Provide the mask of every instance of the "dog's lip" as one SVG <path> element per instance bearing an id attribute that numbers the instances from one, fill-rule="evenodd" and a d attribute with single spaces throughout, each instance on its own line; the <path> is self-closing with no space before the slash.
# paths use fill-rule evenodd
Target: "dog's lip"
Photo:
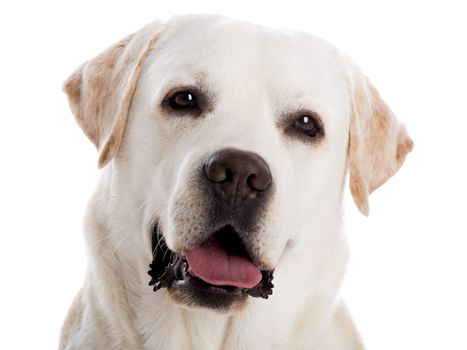
<path id="1" fill-rule="evenodd" d="M 260 270 L 261 280 L 253 287 L 247 288 L 229 285 L 214 285 L 199 278 L 191 272 L 186 257 L 182 251 L 178 252 L 170 250 L 166 245 L 164 236 L 160 231 L 158 226 L 156 226 L 152 237 L 153 259 L 148 273 L 152 278 L 148 285 L 154 286 L 154 292 L 161 288 L 178 289 L 182 289 L 188 285 L 196 289 L 201 289 L 207 292 L 247 295 L 254 297 L 261 297 L 267 299 L 272 293 L 273 286 L 272 282 L 274 269 L 268 270 Z"/>
<path id="2" fill-rule="evenodd" d="M 229 293 L 233 293 L 235 294 L 240 292 L 245 293 L 247 290 L 247 288 L 238 288 L 234 286 L 222 285 L 214 285 L 207 282 L 199 278 L 193 274 L 192 270 L 188 266 L 188 269 L 185 269 L 183 273 L 183 279 L 175 280 L 172 286 L 180 288 L 189 283 L 193 288 L 202 289 L 207 289 L 211 292 L 219 294 Z"/>

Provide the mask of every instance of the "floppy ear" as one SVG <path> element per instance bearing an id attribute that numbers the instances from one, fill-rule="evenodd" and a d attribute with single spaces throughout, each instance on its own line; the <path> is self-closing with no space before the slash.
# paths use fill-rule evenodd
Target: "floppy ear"
<path id="1" fill-rule="evenodd" d="M 121 143 L 128 115 L 130 105 L 144 60 L 154 46 L 157 39 L 160 27 L 159 23 L 152 23 L 110 47 L 95 58 L 86 62 L 75 71 L 64 83 L 64 90 L 67 95 L 72 112 L 79 125 L 87 136 L 95 145 L 99 153 L 99 168 L 104 167 L 115 155 Z"/>
<path id="2" fill-rule="evenodd" d="M 356 67 L 351 67 L 349 85 L 351 96 L 350 142 L 349 153 L 349 170 L 350 174 L 349 181 L 351 193 L 355 203 L 361 212 L 367 216 L 369 212 L 368 196 L 387 181 L 393 175 L 397 172 L 402 165 L 406 156 L 413 149 L 413 143 L 406 130 L 405 126 L 395 118 L 392 112 L 379 95 L 377 91 L 368 80 Z"/>

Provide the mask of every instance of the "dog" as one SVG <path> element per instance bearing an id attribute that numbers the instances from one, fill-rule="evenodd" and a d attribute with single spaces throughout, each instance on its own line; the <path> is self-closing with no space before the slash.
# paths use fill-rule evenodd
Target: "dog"
<path id="1" fill-rule="evenodd" d="M 305 349 L 332 350 L 363 349 L 363 345 L 339 294 L 349 252 L 342 230 L 342 198 L 347 176 L 354 203 L 365 216 L 369 213 L 368 196 L 398 171 L 414 145 L 402 123 L 398 121 L 367 78 L 347 56 L 326 42 L 307 33 L 271 29 L 219 16 L 185 15 L 149 24 L 77 68 L 63 85 L 74 117 L 85 134 L 97 147 L 101 178 L 86 212 L 85 229 L 89 262 L 85 283 L 72 304 L 62 330 L 59 349 Z"/>

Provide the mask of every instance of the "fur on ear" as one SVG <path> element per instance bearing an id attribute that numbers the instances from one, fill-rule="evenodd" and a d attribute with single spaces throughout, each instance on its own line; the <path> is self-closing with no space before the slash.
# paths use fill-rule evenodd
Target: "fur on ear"
<path id="1" fill-rule="evenodd" d="M 158 39 L 161 25 L 157 22 L 145 27 L 110 47 L 93 59 L 86 62 L 73 72 L 71 76 L 64 82 L 64 90 L 67 95 L 72 112 L 79 125 L 87 136 L 95 145 L 99 153 L 99 168 L 104 167 L 115 155 L 121 143 L 132 98 L 135 91 L 137 81 L 144 62 Z"/>
<path id="2" fill-rule="evenodd" d="M 355 67 L 351 67 L 349 71 L 350 75 L 349 84 L 351 99 L 350 139 L 349 154 L 349 185 L 355 203 L 362 214 L 368 216 L 369 212 L 368 196 L 375 190 L 381 186 L 400 169 L 407 155 L 413 148 L 413 143 L 406 130 L 405 126 L 395 118 L 392 112 L 366 77 Z"/>

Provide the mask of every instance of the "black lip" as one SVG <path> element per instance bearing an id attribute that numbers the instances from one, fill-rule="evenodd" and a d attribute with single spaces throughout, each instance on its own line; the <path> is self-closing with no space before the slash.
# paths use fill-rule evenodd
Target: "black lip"
<path id="1" fill-rule="evenodd" d="M 272 284 L 273 274 L 274 270 L 261 270 L 262 279 L 255 287 L 249 288 L 240 288 L 232 286 L 218 286 L 210 284 L 198 278 L 190 273 L 188 267 L 188 263 L 184 256 L 170 250 L 167 246 L 164 237 L 156 225 L 152 238 L 153 260 L 150 266 L 148 273 L 151 277 L 149 284 L 155 292 L 162 288 L 166 288 L 170 291 L 176 293 L 179 297 L 179 299 L 190 300 L 190 303 L 198 306 L 219 309 L 225 309 L 237 302 L 240 302 L 249 296 L 254 297 L 260 297 L 266 299 L 272 294 L 274 285 Z"/>

